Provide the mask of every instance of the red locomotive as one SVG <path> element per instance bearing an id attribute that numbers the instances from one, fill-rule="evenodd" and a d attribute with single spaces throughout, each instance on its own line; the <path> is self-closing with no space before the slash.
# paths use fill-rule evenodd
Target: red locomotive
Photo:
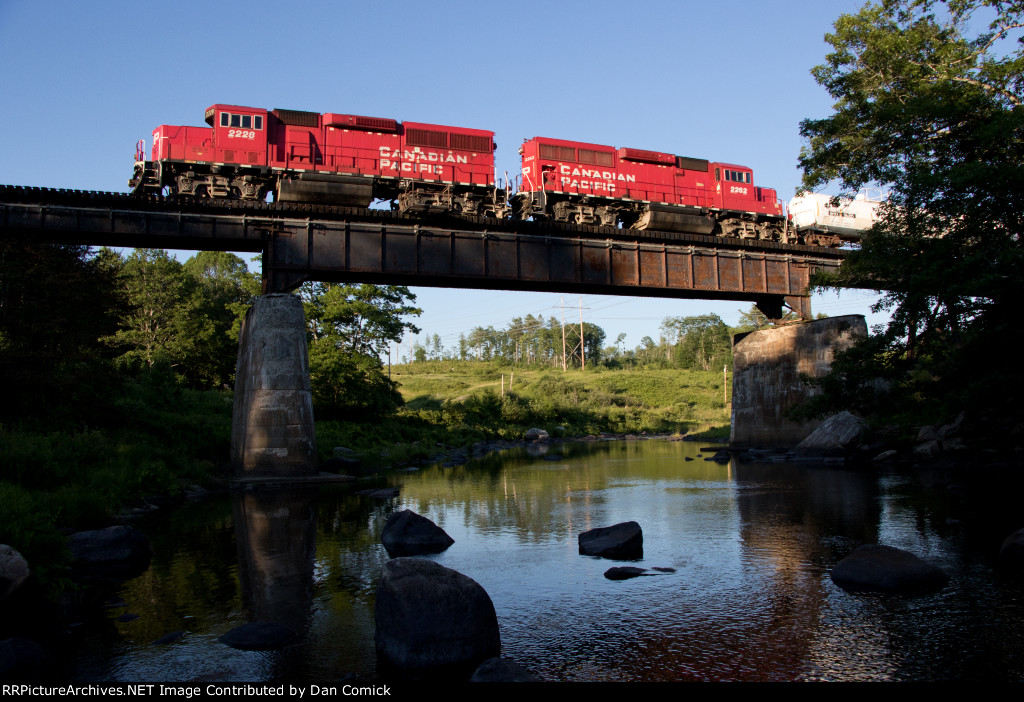
<path id="1" fill-rule="evenodd" d="M 489 131 L 342 114 L 263 109 L 217 104 L 206 109 L 206 127 L 160 125 L 153 133 L 152 154 L 147 161 L 141 141 L 137 150 L 135 172 L 129 186 L 137 193 L 170 193 L 183 196 L 263 201 L 270 192 L 276 202 L 302 202 L 365 207 L 377 200 L 390 201 L 401 213 L 435 213 L 538 220 L 651 230 L 644 238 L 655 238 L 654 231 L 711 234 L 727 237 L 833 245 L 840 243 L 835 235 L 793 230 L 773 189 L 754 186 L 751 168 L 651 151 L 535 137 L 521 145 L 522 171 L 515 194 L 500 186 L 495 177 L 493 132 Z"/>
<path id="2" fill-rule="evenodd" d="M 400 123 L 394 119 L 276 109 L 272 110 L 217 104 L 206 109 L 206 127 L 160 125 L 154 130 L 151 158 L 146 161 L 141 141 L 137 149 L 135 172 L 130 184 L 135 192 L 166 193 L 189 196 L 263 201 L 270 192 L 277 202 L 302 202 L 367 207 L 375 200 L 393 200 L 404 213 L 447 212 L 504 217 L 506 193 L 494 183 L 494 132 L 411 122 Z"/>
<path id="3" fill-rule="evenodd" d="M 751 168 L 657 152 L 535 137 L 525 142 L 519 151 L 522 156 L 522 184 L 511 200 L 514 216 L 550 219 L 555 221 L 646 229 L 712 234 L 731 237 L 779 240 L 785 237 L 785 216 L 774 189 L 754 187 Z"/>

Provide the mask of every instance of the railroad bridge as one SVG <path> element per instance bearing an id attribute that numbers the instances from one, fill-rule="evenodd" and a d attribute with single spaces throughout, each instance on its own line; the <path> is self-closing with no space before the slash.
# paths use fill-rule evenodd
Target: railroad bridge
<path id="1" fill-rule="evenodd" d="M 418 286 L 497 289 L 697 299 L 752 300 L 769 319 L 780 319 L 786 307 L 805 320 L 811 316 L 808 282 L 813 271 L 837 269 L 845 252 L 837 249 L 679 233 L 668 233 L 527 221 L 508 221 L 480 218 L 412 218 L 386 211 L 339 207 L 133 197 L 121 194 L 0 186 L 0 231 L 4 237 L 25 236 L 39 240 L 89 245 L 262 253 L 263 287 L 267 304 L 279 308 L 262 322 L 258 312 L 250 314 L 240 343 L 232 453 L 245 475 L 280 470 L 282 463 L 295 464 L 289 471 L 316 471 L 302 309 L 286 313 L 274 294 L 289 293 L 305 281 L 362 282 Z M 278 351 L 265 353 L 268 333 Z"/>

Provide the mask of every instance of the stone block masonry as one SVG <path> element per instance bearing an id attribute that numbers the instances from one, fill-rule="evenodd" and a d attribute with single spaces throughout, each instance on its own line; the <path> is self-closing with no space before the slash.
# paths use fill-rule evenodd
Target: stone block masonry
<path id="1" fill-rule="evenodd" d="M 819 425 L 821 421 L 794 422 L 785 416 L 789 408 L 811 396 L 814 391 L 801 382 L 800 374 L 818 378 L 827 373 L 836 352 L 849 348 L 858 339 L 867 336 L 866 320 L 863 315 L 847 315 L 762 330 L 736 336 L 734 343 L 731 444 L 737 447 L 793 448 Z"/>
<path id="2" fill-rule="evenodd" d="M 306 477 L 316 475 L 317 469 L 314 425 L 303 308 L 300 298 L 291 294 L 268 294 L 258 298 L 247 314 L 241 329 L 236 375 L 232 430 L 231 460 L 237 477 Z"/>

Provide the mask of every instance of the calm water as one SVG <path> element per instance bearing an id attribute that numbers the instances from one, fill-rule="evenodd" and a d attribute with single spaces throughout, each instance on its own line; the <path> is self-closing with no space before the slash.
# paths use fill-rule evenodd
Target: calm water
<path id="1" fill-rule="evenodd" d="M 566 458 L 552 461 L 514 452 L 461 467 L 396 473 L 375 482 L 215 497 L 142 525 L 156 552 L 150 571 L 120 588 L 121 602 L 75 628 L 71 676 L 76 681 L 233 681 L 332 682 L 352 673 L 368 680 L 376 676 L 373 636 L 374 590 L 386 556 L 379 532 L 391 511 L 409 508 L 437 522 L 456 540 L 452 548 L 432 558 L 477 580 L 493 598 L 501 630 L 503 653 L 547 681 L 785 680 L 1024 680 L 1024 587 L 992 569 L 1000 541 L 1018 525 L 998 517 L 1002 507 L 974 500 L 974 492 L 899 474 L 804 465 L 720 464 L 705 461 L 692 442 L 636 441 L 558 447 Z M 934 596 L 911 598 L 850 595 L 833 585 L 827 572 L 860 543 L 882 543 L 908 549 L 952 574 L 950 584 Z M 577 535 L 584 530 L 630 520 L 642 524 L 645 558 L 634 566 L 674 568 L 675 572 L 612 582 L 602 576 L 615 562 L 578 555 Z M 251 619 L 280 621 L 304 632 L 301 643 L 273 653 L 241 652 L 221 645 L 217 637 Z M 400 486 L 400 497 L 386 500 L 357 496 L 355 490 L 378 485 Z M 187 633 L 173 644 L 151 645 L 154 640 L 179 629 Z"/>

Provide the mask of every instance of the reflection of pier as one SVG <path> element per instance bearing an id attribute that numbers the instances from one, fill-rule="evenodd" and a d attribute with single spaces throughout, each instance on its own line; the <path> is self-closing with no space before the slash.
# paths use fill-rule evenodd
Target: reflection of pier
<path id="1" fill-rule="evenodd" d="M 750 566 L 750 571 L 764 573 L 756 589 L 756 603 L 749 615 L 759 623 L 757 634 L 733 643 L 739 650 L 749 647 L 749 661 L 757 661 L 761 652 L 757 646 L 769 640 L 773 653 L 773 667 L 758 671 L 761 680 L 793 680 L 807 674 L 806 661 L 829 655 L 854 656 L 852 650 L 828 651 L 833 642 L 819 634 L 828 611 L 828 587 L 823 584 L 829 566 L 847 553 L 850 542 L 872 543 L 878 540 L 880 513 L 876 475 L 863 471 L 821 465 L 795 464 L 741 464 L 736 465 L 734 477 L 742 561 Z"/>
<path id="2" fill-rule="evenodd" d="M 264 492 L 257 490 L 234 495 L 232 503 L 236 544 L 238 550 L 239 578 L 244 605 L 250 620 L 282 624 L 300 633 L 304 631 L 312 600 L 314 563 L 316 549 L 317 487 L 293 488 L 295 487 Z"/>

